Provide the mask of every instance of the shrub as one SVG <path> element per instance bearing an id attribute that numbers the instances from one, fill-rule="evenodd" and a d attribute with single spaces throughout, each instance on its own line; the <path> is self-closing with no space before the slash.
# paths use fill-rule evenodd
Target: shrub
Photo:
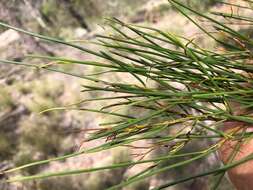
<path id="1" fill-rule="evenodd" d="M 95 91 L 112 92 L 113 96 L 105 98 L 93 98 L 88 101 L 106 101 L 117 98 L 118 102 L 102 109 L 93 111 L 109 115 L 119 116 L 121 118 L 116 122 L 112 122 L 94 133 L 87 138 L 87 142 L 106 139 L 106 142 L 88 150 L 81 150 L 80 152 L 23 166 L 6 172 L 10 172 L 79 155 L 98 152 L 122 146 L 139 149 L 138 142 L 146 140 L 145 150 L 138 161 L 131 160 L 102 167 L 50 173 L 45 173 L 36 175 L 14 178 L 9 181 L 19 181 L 92 172 L 111 169 L 116 171 L 139 164 L 150 163 L 150 166 L 137 174 L 128 177 L 120 183 L 114 181 L 106 187 L 113 185 L 110 190 L 119 189 L 171 170 L 184 167 L 186 171 L 192 163 L 196 163 L 214 153 L 228 140 L 234 139 L 239 140 L 248 139 L 252 134 L 247 132 L 243 133 L 225 133 L 220 130 L 221 124 L 226 121 L 237 121 L 248 125 L 253 123 L 251 115 L 252 99 L 253 92 L 251 86 L 253 81 L 251 75 L 253 69 L 249 62 L 252 58 L 252 51 L 253 41 L 247 36 L 242 34 L 216 17 L 210 16 L 174 0 L 170 0 L 172 6 L 197 26 L 205 34 L 219 45 L 225 46 L 229 50 L 207 49 L 203 48 L 192 39 L 188 39 L 153 28 L 133 25 L 124 23 L 117 19 L 109 19 L 108 24 L 116 35 L 98 35 L 98 44 L 105 48 L 97 51 L 88 49 L 71 43 L 29 32 L 1 23 L 0 25 L 52 42 L 66 45 L 96 56 L 106 61 L 97 61 L 75 60 L 57 57 L 36 56 L 45 60 L 76 64 L 91 65 L 106 68 L 112 73 L 119 73 L 125 77 L 120 81 L 107 80 L 93 75 L 78 76 L 72 73 L 64 73 L 91 81 L 94 84 L 82 85 L 83 92 Z M 190 174 L 174 181 L 165 182 L 153 189 L 163 189 L 167 187 L 205 176 L 218 176 L 212 188 L 217 189 L 226 170 L 253 159 L 253 154 L 249 156 L 239 161 L 226 163 L 226 165 L 205 171 L 199 171 L 197 175 Z M 127 106 L 137 109 L 145 114 L 140 116 L 112 112 L 112 107 Z M 211 143 L 196 150 L 184 153 L 186 146 L 196 141 L 202 142 L 209 139 Z M 245 21 L 245 16 L 230 14 L 229 19 L 238 21 L 251 25 L 253 21 L 249 18 Z M 236 43 L 221 40 L 216 36 L 221 33 Z M 146 156 L 158 149 L 164 150 L 150 158 Z M 62 73 L 62 71 L 52 67 L 47 67 L 43 69 Z M 2 60 L 3 63 L 21 65 L 17 62 Z M 73 109 L 88 110 L 76 104 Z M 202 26 L 203 19 L 210 27 Z M 21 63 L 32 67 L 36 67 L 36 65 Z M 170 128 L 174 128 L 173 132 L 167 133 Z M 196 20 L 196 16 L 201 18 L 201 22 Z M 235 105 L 239 105 L 239 109 L 233 109 Z M 236 4 L 231 6 L 242 7 Z M 217 15 L 223 18 L 223 14 Z M 241 108 L 242 112 L 238 113 Z"/>

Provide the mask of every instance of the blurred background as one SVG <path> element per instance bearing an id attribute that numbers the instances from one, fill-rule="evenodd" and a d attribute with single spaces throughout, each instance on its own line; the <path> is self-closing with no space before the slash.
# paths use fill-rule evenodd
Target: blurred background
<path id="1" fill-rule="evenodd" d="M 34 161 L 58 156 L 77 151 L 80 147 L 87 148 L 95 145 L 83 143 L 87 133 L 82 129 L 99 127 L 99 123 L 111 121 L 113 119 L 95 113 L 76 111 L 55 111 L 39 114 L 39 112 L 49 108 L 68 105 L 98 95 L 93 93 L 81 93 L 80 85 L 88 83 L 76 78 L 45 71 L 0 64 L 0 171 Z M 95 49 L 96 47 L 86 41 L 94 41 L 97 34 L 109 35 L 109 33 L 104 26 L 105 18 L 115 17 L 123 21 L 157 28 L 188 37 L 194 36 L 198 31 L 190 22 L 181 15 L 173 10 L 166 0 L 7 0 L 0 0 L 0 20 L 14 26 L 38 33 L 63 39 L 69 41 L 77 41 L 86 47 Z M 143 166 L 134 166 L 128 170 L 124 169 L 74 176 L 11 184 L 4 183 L 4 178 L 9 176 L 1 176 L 0 190 L 102 190 L 118 183 L 126 176 L 141 170 Z M 37 54 L 69 57 L 73 59 L 92 59 L 92 57 L 74 49 L 55 44 L 46 43 L 30 37 L 5 28 L 0 28 L 0 58 L 20 61 L 27 60 L 25 56 L 29 54 Z M 127 149 L 116 149 L 112 151 L 102 152 L 95 155 L 85 155 L 66 160 L 24 170 L 20 175 L 29 175 L 45 171 L 53 171 L 78 168 L 87 168 L 125 161 L 133 158 L 131 151 Z M 164 175 L 157 176 L 138 184 L 124 189 L 139 190 L 147 190 L 160 184 L 164 181 L 172 180 L 185 174 L 195 173 L 218 164 L 214 154 L 207 159 L 192 166 L 186 171 L 182 168 Z M 180 190 L 202 190 L 209 189 L 210 179 L 206 177 L 178 186 L 167 189 Z M 204 11 L 211 9 L 225 9 L 225 7 L 210 0 L 181 0 L 199 10 Z M 92 67 L 63 65 L 64 70 L 82 74 L 89 72 L 101 72 Z M 211 47 L 216 45 L 204 36 L 198 35 L 195 40 L 203 46 Z M 220 189 L 232 189 L 225 177 Z M 100 105 L 86 103 L 85 107 L 95 107 Z M 37 62 L 42 65 L 47 63 Z"/>

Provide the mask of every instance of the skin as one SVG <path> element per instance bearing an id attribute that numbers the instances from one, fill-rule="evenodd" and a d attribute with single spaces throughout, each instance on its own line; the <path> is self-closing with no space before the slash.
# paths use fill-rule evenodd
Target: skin
<path id="1" fill-rule="evenodd" d="M 218 152 L 220 158 L 224 164 L 228 163 L 231 159 L 231 155 L 235 152 L 236 146 L 238 151 L 236 151 L 233 161 L 238 161 L 253 153 L 253 139 L 246 139 L 246 140 L 238 142 L 238 140 L 227 140 L 221 147 Z M 233 168 L 228 171 L 228 175 L 231 181 L 237 190 L 252 190 L 253 188 L 253 160 L 252 160 L 240 165 Z M 225 122 L 224 125 L 223 131 L 227 133 L 231 133 L 232 132 L 237 133 L 241 133 L 246 130 L 248 132 L 253 132 L 253 126 L 251 126 L 242 122 L 239 122 L 232 121 L 228 122 Z"/>

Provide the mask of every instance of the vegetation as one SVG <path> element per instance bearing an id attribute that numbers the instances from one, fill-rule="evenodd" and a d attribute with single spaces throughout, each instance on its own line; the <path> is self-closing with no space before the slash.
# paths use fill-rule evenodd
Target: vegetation
<path id="1" fill-rule="evenodd" d="M 217 151 L 223 143 L 229 140 L 243 141 L 251 138 L 252 132 L 237 133 L 235 130 L 228 134 L 221 130 L 223 121 L 237 121 L 249 124 L 253 124 L 251 113 L 253 91 L 251 87 L 253 82 L 252 76 L 253 68 L 251 64 L 253 41 L 249 36 L 237 31 L 233 26 L 237 24 L 248 27 L 252 25 L 253 20 L 246 15 L 239 15 L 235 13 L 223 13 L 213 12 L 209 14 L 204 14 L 175 0 L 170 0 L 171 6 L 186 17 L 197 26 L 200 30 L 218 45 L 213 49 L 206 49 L 197 44 L 194 39 L 189 39 L 154 28 L 127 24 L 117 19 L 108 19 L 108 25 L 110 29 L 110 35 L 98 35 L 98 40 L 95 44 L 101 46 L 101 50 L 96 51 L 68 42 L 30 32 L 2 23 L 0 25 L 54 43 L 58 43 L 75 48 L 85 53 L 91 54 L 104 61 L 82 60 L 76 60 L 68 58 L 31 55 L 30 59 L 38 59 L 52 61 L 57 64 L 42 67 L 24 62 L 1 60 L 1 63 L 28 66 L 66 74 L 90 81 L 90 85 L 82 85 L 82 92 L 108 92 L 112 96 L 106 97 L 93 98 L 85 101 L 100 101 L 117 100 L 117 102 L 97 110 L 85 108 L 82 101 L 65 107 L 58 107 L 46 110 L 43 113 L 55 110 L 70 110 L 74 109 L 91 111 L 120 118 L 114 122 L 104 124 L 85 140 L 85 143 L 96 141 L 103 139 L 105 142 L 89 149 L 84 149 L 72 154 L 22 165 L 2 172 L 7 174 L 55 161 L 77 156 L 83 154 L 95 153 L 119 147 L 129 147 L 133 149 L 140 148 L 138 143 L 145 141 L 144 153 L 138 155 L 138 160 L 129 160 L 117 162 L 110 165 L 87 169 L 80 168 L 76 170 L 46 173 L 10 178 L 9 182 L 30 180 L 95 172 L 100 171 L 124 169 L 146 163 L 151 165 L 138 173 L 120 181 L 112 182 L 113 186 L 107 188 L 111 190 L 122 188 L 174 169 L 187 169 L 193 163 L 206 158 Z M 194 174 L 189 173 L 182 178 L 166 182 L 160 186 L 154 187 L 154 190 L 163 189 L 174 185 L 205 176 L 213 176 L 217 177 L 212 182 L 212 189 L 217 189 L 226 170 L 253 159 L 253 154 L 249 156 L 241 160 Z M 103 68 L 106 72 L 88 74 L 84 76 L 64 71 L 59 68 L 63 64 L 78 64 Z M 103 76 L 117 73 L 124 76 L 124 80 L 105 80 Z M 228 4 L 231 6 L 252 11 L 252 2 L 247 0 L 241 1 L 250 6 L 243 6 L 237 4 Z M 129 113 L 121 112 L 120 107 L 131 107 Z M 189 149 L 195 142 L 199 142 L 204 146 Z M 204 140 L 210 140 L 211 144 L 204 144 Z M 238 114 L 238 109 L 244 110 Z M 203 26 L 207 23 L 208 27 Z"/>

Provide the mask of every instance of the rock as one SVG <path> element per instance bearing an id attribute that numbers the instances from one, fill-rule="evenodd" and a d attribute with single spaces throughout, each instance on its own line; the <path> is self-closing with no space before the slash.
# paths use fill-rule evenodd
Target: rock
<path id="1" fill-rule="evenodd" d="M 85 36 L 88 32 L 86 29 L 79 27 L 74 30 L 74 35 L 76 38 L 80 38 Z"/>
<path id="2" fill-rule="evenodd" d="M 10 29 L 8 30 L 7 30 L 4 32 L 0 34 L 0 39 L 1 43 L 0 44 L 0 48 L 3 48 L 14 42 L 19 40 L 20 38 L 20 34 L 17 32 L 11 29 Z"/>

